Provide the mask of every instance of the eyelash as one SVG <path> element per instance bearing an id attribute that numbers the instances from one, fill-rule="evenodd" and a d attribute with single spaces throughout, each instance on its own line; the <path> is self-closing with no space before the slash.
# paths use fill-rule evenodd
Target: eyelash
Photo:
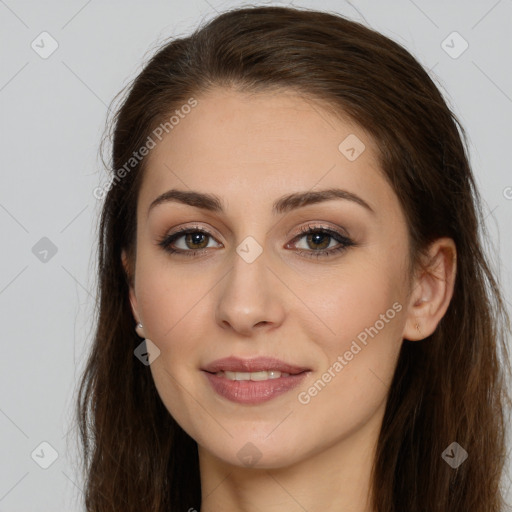
<path id="1" fill-rule="evenodd" d="M 298 235 L 294 237 L 292 241 L 300 239 L 309 234 L 321 234 L 326 235 L 337 241 L 339 245 L 333 248 L 325 250 L 308 250 L 298 249 L 299 254 L 309 257 L 328 257 L 341 252 L 352 246 L 357 245 L 354 241 L 338 232 L 333 230 L 317 226 L 308 225 L 300 229 Z M 187 227 L 179 230 L 171 235 L 165 235 L 157 241 L 158 245 L 163 248 L 166 252 L 173 254 L 177 254 L 191 257 L 201 253 L 207 250 L 207 248 L 196 250 L 184 250 L 172 248 L 171 244 L 186 234 L 201 233 L 210 237 L 214 238 L 212 234 L 205 230 L 198 227 Z"/>

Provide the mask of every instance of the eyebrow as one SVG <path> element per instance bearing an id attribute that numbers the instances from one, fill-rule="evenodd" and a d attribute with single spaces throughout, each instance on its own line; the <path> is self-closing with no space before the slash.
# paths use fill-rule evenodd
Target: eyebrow
<path id="1" fill-rule="evenodd" d="M 363 207 L 375 215 L 375 212 L 369 204 L 357 195 L 351 192 L 337 188 L 325 189 L 327 190 L 299 192 L 283 196 L 274 202 L 272 209 L 274 215 L 285 213 L 295 209 L 330 200 L 339 199 L 351 201 Z M 150 204 L 147 214 L 156 206 L 165 203 L 172 202 L 176 202 L 213 212 L 220 213 L 224 213 L 224 208 L 222 199 L 217 195 L 209 193 L 203 193 L 195 191 L 184 191 L 175 189 L 171 189 L 160 195 Z"/>

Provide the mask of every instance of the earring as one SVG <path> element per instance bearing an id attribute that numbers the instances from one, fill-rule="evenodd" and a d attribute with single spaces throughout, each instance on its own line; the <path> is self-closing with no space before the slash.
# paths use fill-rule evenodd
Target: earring
<path id="1" fill-rule="evenodd" d="M 136 330 L 139 329 L 141 329 L 143 327 L 142 323 L 138 323 L 136 326 Z"/>

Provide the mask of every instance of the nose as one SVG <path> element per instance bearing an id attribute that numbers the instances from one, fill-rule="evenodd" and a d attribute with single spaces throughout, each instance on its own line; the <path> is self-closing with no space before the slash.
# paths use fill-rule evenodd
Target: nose
<path id="1" fill-rule="evenodd" d="M 230 329 L 243 336 L 251 336 L 265 329 L 272 329 L 281 325 L 284 320 L 285 314 L 283 285 L 270 267 L 264 251 L 257 259 L 249 263 L 237 254 L 235 254 L 232 268 L 221 282 L 224 286 L 220 288 L 216 311 L 216 322 L 224 329 Z"/>

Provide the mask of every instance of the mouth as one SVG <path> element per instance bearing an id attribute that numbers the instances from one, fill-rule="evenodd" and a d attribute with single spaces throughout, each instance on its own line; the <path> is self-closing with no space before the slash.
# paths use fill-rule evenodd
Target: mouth
<path id="1" fill-rule="evenodd" d="M 262 381 L 276 379 L 283 377 L 288 377 L 293 374 L 283 372 L 276 370 L 271 370 L 267 371 L 247 372 L 220 371 L 212 374 L 219 377 L 228 379 L 234 381 Z M 304 372 L 300 372 L 292 375 L 297 375 Z"/>
<path id="2" fill-rule="evenodd" d="M 204 372 L 213 390 L 222 397 L 234 402 L 246 404 L 256 404 L 270 400 L 298 386 L 312 369 L 291 364 L 275 358 L 261 357 L 250 359 L 242 359 L 234 357 L 229 357 L 215 361 L 200 369 Z"/>
<path id="3" fill-rule="evenodd" d="M 287 363 L 279 359 L 271 357 L 258 357 L 250 359 L 244 359 L 233 356 L 216 360 L 202 368 L 203 371 L 225 377 L 231 380 L 262 380 L 275 379 L 284 376 L 296 375 L 311 370 L 308 368 Z"/>

